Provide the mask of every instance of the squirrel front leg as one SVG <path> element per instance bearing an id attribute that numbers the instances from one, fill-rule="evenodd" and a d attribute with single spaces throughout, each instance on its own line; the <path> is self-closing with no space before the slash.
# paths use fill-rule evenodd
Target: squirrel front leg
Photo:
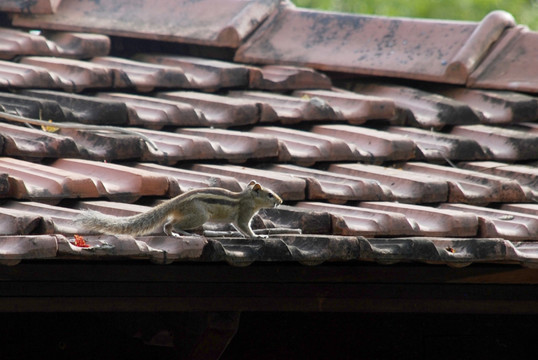
<path id="1" fill-rule="evenodd" d="M 265 235 L 257 235 L 255 234 L 250 226 L 251 221 L 253 216 L 240 216 L 237 221 L 233 223 L 234 227 L 246 237 L 255 238 L 266 238 L 269 236 Z"/>

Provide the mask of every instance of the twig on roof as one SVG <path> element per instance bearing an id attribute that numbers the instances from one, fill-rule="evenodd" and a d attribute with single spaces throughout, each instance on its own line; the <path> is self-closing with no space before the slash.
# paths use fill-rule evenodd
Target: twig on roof
<path id="1" fill-rule="evenodd" d="M 111 131 L 136 136 L 140 138 L 153 148 L 156 151 L 160 151 L 153 141 L 146 136 L 134 130 L 104 125 L 94 125 L 64 122 L 57 122 L 47 121 L 29 118 L 22 116 L 0 111 L 0 118 L 11 121 L 45 127 L 52 127 L 68 129 Z"/>

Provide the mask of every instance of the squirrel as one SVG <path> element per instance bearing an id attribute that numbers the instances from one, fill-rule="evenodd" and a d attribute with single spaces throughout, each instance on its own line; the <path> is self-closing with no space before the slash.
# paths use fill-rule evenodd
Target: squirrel
<path id="1" fill-rule="evenodd" d="M 147 234 L 162 225 L 164 232 L 168 236 L 191 235 L 185 231 L 197 228 L 207 222 L 230 223 L 241 233 L 246 237 L 260 238 L 264 236 L 257 236 L 250 227 L 250 223 L 253 217 L 260 209 L 276 207 L 282 203 L 282 199 L 271 190 L 263 187 L 253 179 L 242 192 L 234 192 L 221 188 L 213 187 L 191 190 L 164 202 L 146 212 L 126 217 L 119 217 L 108 215 L 92 210 L 85 210 L 75 218 L 75 223 L 88 230 L 96 231 L 109 234 L 125 234 L 134 236 Z"/>

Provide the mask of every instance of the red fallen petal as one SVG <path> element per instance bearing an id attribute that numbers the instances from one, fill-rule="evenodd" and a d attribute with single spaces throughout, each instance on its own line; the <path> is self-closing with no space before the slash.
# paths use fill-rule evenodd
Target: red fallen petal
<path id="1" fill-rule="evenodd" d="M 84 236 L 76 235 L 75 233 L 74 238 L 75 240 L 73 244 L 76 246 L 86 248 L 90 247 L 90 245 L 86 243 L 83 237 Z"/>

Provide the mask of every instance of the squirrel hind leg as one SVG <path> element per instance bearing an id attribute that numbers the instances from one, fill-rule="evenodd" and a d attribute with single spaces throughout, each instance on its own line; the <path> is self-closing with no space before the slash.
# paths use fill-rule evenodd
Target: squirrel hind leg
<path id="1" fill-rule="evenodd" d="M 206 216 L 202 216 L 199 214 L 192 214 L 181 217 L 180 219 L 174 217 L 164 224 L 163 229 L 165 233 L 170 236 L 179 236 L 179 234 L 186 236 L 192 236 L 194 235 L 184 230 L 196 229 L 200 227 L 208 220 Z"/>

